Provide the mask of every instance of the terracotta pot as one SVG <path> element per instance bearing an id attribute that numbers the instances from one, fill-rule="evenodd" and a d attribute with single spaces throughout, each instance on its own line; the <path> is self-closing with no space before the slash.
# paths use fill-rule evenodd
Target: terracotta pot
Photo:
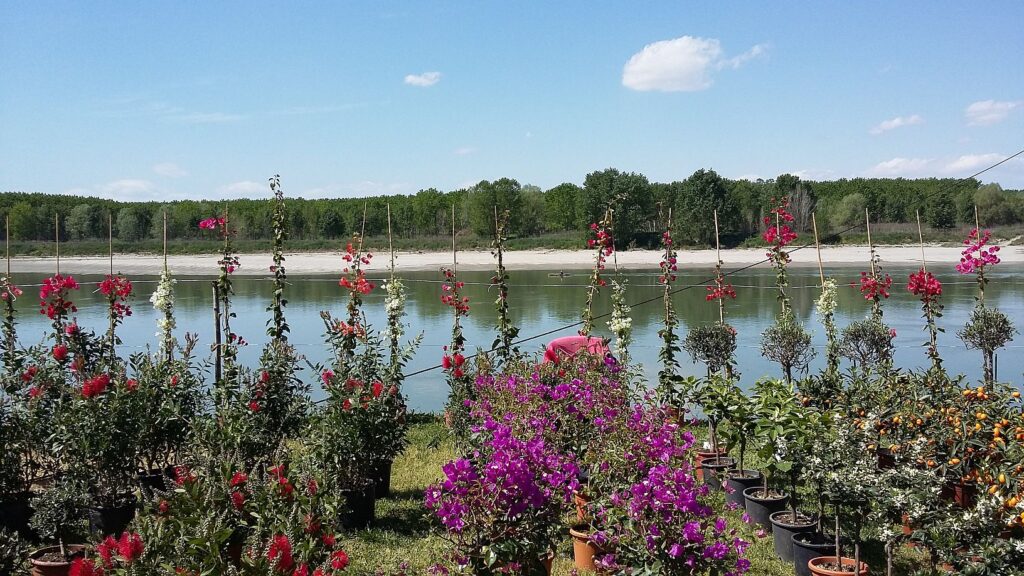
<path id="1" fill-rule="evenodd" d="M 574 565 L 577 570 L 582 571 L 598 572 L 598 568 L 594 559 L 595 555 L 603 554 L 607 552 L 592 542 L 589 533 L 585 532 L 586 526 L 577 526 L 569 529 L 573 540 Z"/>
<path id="2" fill-rule="evenodd" d="M 591 501 L 590 497 L 580 492 L 574 492 L 573 497 L 577 512 L 577 521 L 582 523 L 586 521 L 587 517 L 587 504 Z"/>
<path id="3" fill-rule="evenodd" d="M 745 509 L 753 521 L 770 530 L 771 526 L 770 517 L 771 513 L 784 510 L 788 501 L 788 496 L 784 495 L 780 497 L 769 497 L 767 498 L 756 495 L 763 489 L 760 485 L 746 489 L 743 493 L 745 498 Z"/>
<path id="4" fill-rule="evenodd" d="M 823 565 L 832 564 L 836 563 L 836 556 L 824 556 L 812 559 L 808 563 L 808 567 L 812 575 L 817 576 L 848 576 L 855 573 L 853 568 L 855 560 L 850 558 L 845 557 L 841 558 L 841 564 L 844 568 L 850 566 L 850 570 L 837 571 L 835 570 L 824 568 Z M 866 563 L 861 562 L 856 572 L 857 576 L 868 576 L 869 572 L 869 568 Z"/>
<path id="5" fill-rule="evenodd" d="M 774 551 L 779 558 L 786 562 L 794 562 L 792 536 L 798 533 L 814 533 L 817 529 L 817 520 L 816 515 L 803 515 L 798 511 L 806 520 L 792 523 L 785 519 L 792 513 L 788 509 L 770 514 L 774 544 Z"/>
<path id="6" fill-rule="evenodd" d="M 66 545 L 65 550 L 68 556 L 64 561 L 45 561 L 38 559 L 47 554 L 55 552 L 59 554 L 60 548 L 59 546 L 44 547 L 30 554 L 29 559 L 31 570 L 30 574 L 33 576 L 66 576 L 70 575 L 71 563 L 76 557 L 84 556 L 85 549 L 85 545 Z"/>

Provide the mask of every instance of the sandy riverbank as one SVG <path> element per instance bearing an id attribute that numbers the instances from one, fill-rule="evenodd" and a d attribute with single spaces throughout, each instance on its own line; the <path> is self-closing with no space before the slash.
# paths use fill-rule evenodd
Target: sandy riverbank
<path id="1" fill-rule="evenodd" d="M 593 252 L 588 250 L 526 250 L 507 252 L 504 259 L 508 269 L 587 269 L 593 264 Z M 337 274 L 344 264 L 338 252 L 287 254 L 286 266 L 289 274 Z M 434 270 L 451 264 L 451 252 L 399 252 L 396 258 L 398 268 L 409 271 Z M 170 269 L 177 275 L 211 275 L 216 274 L 218 255 L 175 255 L 168 258 Z M 114 255 L 114 268 L 126 274 L 137 275 L 156 275 L 162 268 L 162 257 L 155 255 Z M 865 246 L 822 247 L 822 260 L 827 265 L 865 265 L 869 255 Z M 62 272 L 76 274 L 105 272 L 109 265 L 108 257 L 61 257 L 60 268 Z M 637 250 L 617 252 L 619 266 L 632 269 L 657 267 L 661 252 Z M 921 250 L 916 246 L 881 246 L 878 250 L 884 262 L 896 264 L 914 264 L 920 262 Z M 722 250 L 722 258 L 727 268 L 757 263 L 765 258 L 764 248 Z M 55 271 L 54 258 L 25 258 L 12 259 L 12 273 L 46 274 Z M 272 262 L 270 253 L 242 254 L 239 275 L 267 275 Z M 951 267 L 959 261 L 961 249 L 957 247 L 926 246 L 925 253 L 928 263 L 940 267 Z M 472 270 L 491 269 L 495 263 L 489 251 L 459 252 L 459 268 Z M 679 262 L 691 266 L 712 266 L 717 259 L 714 250 L 687 250 L 679 253 Z M 806 248 L 792 253 L 793 265 L 812 266 L 817 262 L 814 248 Z M 1024 246 L 1004 247 L 999 254 L 1002 260 L 1009 263 L 1024 263 Z M 386 254 L 377 254 L 370 270 L 381 270 L 387 267 Z"/>

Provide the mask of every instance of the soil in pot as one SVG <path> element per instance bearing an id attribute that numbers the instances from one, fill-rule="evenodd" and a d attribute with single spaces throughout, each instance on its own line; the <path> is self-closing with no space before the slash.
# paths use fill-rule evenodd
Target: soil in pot
<path id="1" fill-rule="evenodd" d="M 808 564 L 810 560 L 823 556 L 835 555 L 835 539 L 817 532 L 808 532 L 806 533 L 796 533 L 792 535 L 793 562 L 796 576 L 812 576 Z"/>
<path id="2" fill-rule="evenodd" d="M 59 546 L 44 547 L 30 554 L 31 576 L 67 576 L 70 572 L 71 563 L 74 559 L 85 556 L 85 545 L 65 545 L 66 557 L 62 555 Z"/>
<path id="3" fill-rule="evenodd" d="M 722 480 L 728 472 L 736 467 L 736 462 L 733 458 L 727 457 L 720 457 L 717 461 L 713 458 L 704 460 L 701 465 L 703 472 L 703 482 L 713 490 L 719 490 L 722 486 Z"/>
<path id="4" fill-rule="evenodd" d="M 774 491 L 770 491 L 766 495 L 762 493 L 763 489 L 760 485 L 744 490 L 745 506 L 746 511 L 753 521 L 765 528 L 771 529 L 770 515 L 774 512 L 784 511 L 789 498 L 787 495 Z"/>
<path id="5" fill-rule="evenodd" d="M 376 498 L 382 498 L 391 496 L 391 475 L 393 462 L 389 460 L 378 462 L 371 471 L 371 476 L 374 483 L 375 493 Z"/>
<path id="6" fill-rule="evenodd" d="M 817 517 L 797 511 L 797 518 L 793 519 L 791 510 L 778 511 L 770 514 L 774 544 L 774 549 L 777 556 L 784 561 L 793 563 L 793 535 L 799 533 L 814 533 L 817 528 Z"/>
<path id="7" fill-rule="evenodd" d="M 19 535 L 27 540 L 34 540 L 34 533 L 29 526 L 30 520 L 34 513 L 30 503 L 33 494 L 27 491 L 12 494 L 0 503 L 0 526 Z"/>
<path id="8" fill-rule="evenodd" d="M 741 508 L 745 506 L 745 501 L 743 491 L 750 487 L 759 486 L 762 482 L 761 473 L 755 470 L 744 470 L 740 471 L 734 470 L 729 472 L 726 482 L 726 503 L 732 503 Z"/>
<path id="9" fill-rule="evenodd" d="M 855 563 L 855 559 L 843 557 L 838 562 L 836 556 L 826 556 L 812 559 L 808 563 L 808 567 L 812 576 L 847 576 L 855 573 L 854 569 Z M 868 576 L 869 570 L 867 563 L 861 562 L 859 568 L 856 572 L 857 576 Z"/>
<path id="10" fill-rule="evenodd" d="M 353 490 L 345 491 L 343 495 L 345 502 L 345 509 L 340 515 L 340 522 L 343 527 L 350 530 L 367 528 L 374 524 L 376 497 L 374 484 L 372 482 L 360 490 Z"/>
<path id="11" fill-rule="evenodd" d="M 136 513 L 137 499 L 133 496 L 116 506 L 90 507 L 86 510 L 91 530 L 105 536 L 111 535 L 116 536 L 120 535 L 134 518 Z"/>

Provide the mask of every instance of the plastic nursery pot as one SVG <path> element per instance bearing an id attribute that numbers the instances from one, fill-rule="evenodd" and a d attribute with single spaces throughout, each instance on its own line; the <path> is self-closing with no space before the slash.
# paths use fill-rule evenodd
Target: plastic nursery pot
<path id="1" fill-rule="evenodd" d="M 713 459 L 717 456 L 721 457 L 727 455 L 727 450 L 725 446 L 720 446 L 718 452 L 711 450 L 702 450 L 697 452 L 695 458 L 694 467 L 696 471 L 696 477 L 699 482 L 703 482 L 704 478 L 702 464 L 706 459 Z"/>
<path id="2" fill-rule="evenodd" d="M 705 459 L 700 465 L 703 471 L 703 482 L 713 490 L 720 490 L 722 486 L 722 480 L 726 475 L 728 471 L 736 468 L 736 461 L 730 457 L 720 457 L 716 460 L 716 458 Z"/>
<path id="3" fill-rule="evenodd" d="M 33 533 L 29 526 L 30 520 L 34 513 L 30 503 L 32 493 L 27 491 L 12 494 L 0 502 L 0 527 L 16 533 L 26 539 L 32 539 Z"/>
<path id="4" fill-rule="evenodd" d="M 586 525 L 576 525 L 569 530 L 573 543 L 573 547 L 574 565 L 577 571 L 599 572 L 595 560 L 595 555 L 602 554 L 607 552 L 592 541 Z"/>
<path id="5" fill-rule="evenodd" d="M 374 483 L 375 494 L 376 498 L 382 498 L 391 496 L 391 476 L 393 461 L 388 460 L 377 463 L 371 470 L 371 476 Z"/>
<path id="6" fill-rule="evenodd" d="M 854 559 L 844 557 L 840 559 L 842 564 L 837 563 L 836 556 L 825 556 L 812 559 L 808 562 L 808 567 L 812 576 L 848 576 L 855 573 L 854 569 L 855 561 Z M 857 576 L 868 576 L 869 572 L 869 566 L 862 561 L 856 571 Z M 842 570 L 835 570 L 841 565 Z"/>
<path id="7" fill-rule="evenodd" d="M 777 556 L 784 561 L 793 563 L 793 535 L 799 533 L 814 533 L 817 528 L 817 516 L 797 512 L 798 517 L 794 523 L 791 518 L 792 511 L 787 510 L 770 514 L 774 544 L 774 549 Z"/>
<path id="8" fill-rule="evenodd" d="M 788 501 L 788 495 L 774 495 L 761 496 L 762 486 L 755 486 L 744 490 L 745 506 L 746 511 L 753 521 L 765 528 L 771 528 L 770 514 L 784 510 Z"/>
<path id="9" fill-rule="evenodd" d="M 125 504 L 106 507 L 90 507 L 86 509 L 88 519 L 91 530 L 105 536 L 111 535 L 118 536 L 125 530 L 136 515 L 136 499 L 133 495 Z"/>
<path id="10" fill-rule="evenodd" d="M 375 521 L 375 511 L 376 497 L 374 484 L 371 482 L 361 489 L 344 491 L 345 509 L 340 515 L 339 519 L 342 526 L 347 529 L 362 529 L 370 527 Z"/>
<path id="11" fill-rule="evenodd" d="M 29 559 L 31 567 L 30 575 L 35 576 L 66 576 L 70 575 L 71 563 L 75 558 L 84 556 L 85 545 L 65 545 L 67 557 L 60 556 L 60 546 L 51 546 L 42 548 L 30 554 Z"/>
<path id="12" fill-rule="evenodd" d="M 743 491 L 748 488 L 760 485 L 762 481 L 760 472 L 755 470 L 730 470 L 727 476 L 726 485 L 726 502 L 741 508 L 745 507 L 745 502 Z"/>
<path id="13" fill-rule="evenodd" d="M 137 480 L 139 485 L 147 496 L 152 494 L 156 490 L 165 491 L 173 485 L 174 470 L 175 466 L 169 466 L 162 469 L 157 468 L 146 470 L 140 470 L 137 474 Z"/>
<path id="14" fill-rule="evenodd" d="M 793 562 L 796 576 L 812 576 L 808 562 L 815 558 L 828 555 L 835 556 L 835 540 L 820 533 L 811 532 L 807 533 L 796 533 L 792 535 Z"/>

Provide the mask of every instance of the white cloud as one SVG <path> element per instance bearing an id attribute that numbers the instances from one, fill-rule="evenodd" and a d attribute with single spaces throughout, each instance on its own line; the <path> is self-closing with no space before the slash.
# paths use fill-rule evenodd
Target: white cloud
<path id="1" fill-rule="evenodd" d="M 464 156 L 472 154 L 476 152 L 476 148 L 467 146 L 465 147 L 461 147 L 454 150 L 454 154 L 458 156 Z"/>
<path id="2" fill-rule="evenodd" d="M 153 172 L 158 175 L 170 178 L 179 178 L 187 176 L 189 173 L 176 164 L 171 162 L 158 163 L 152 167 Z"/>
<path id="3" fill-rule="evenodd" d="M 756 45 L 746 52 L 732 58 L 724 58 L 719 40 L 687 36 L 683 37 L 655 42 L 647 45 L 639 52 L 633 55 L 623 68 L 622 83 L 625 87 L 640 91 L 697 91 L 709 88 L 713 83 L 712 72 L 724 68 L 738 68 L 748 61 L 766 53 L 765 45 Z"/>
<path id="4" fill-rule="evenodd" d="M 965 110 L 965 115 L 968 121 L 968 125 L 975 125 L 982 126 L 995 124 L 1004 120 L 1016 108 L 1020 107 L 1024 101 L 1004 101 L 986 100 L 972 103 Z"/>
<path id="5" fill-rule="evenodd" d="M 923 118 L 916 114 L 909 116 L 901 116 L 886 120 L 873 127 L 869 131 L 870 133 L 876 135 L 898 128 L 905 126 L 921 124 L 924 122 Z"/>
<path id="6" fill-rule="evenodd" d="M 269 189 L 268 184 L 245 180 L 232 183 L 221 186 L 217 189 L 217 193 L 222 197 L 227 198 L 242 198 L 264 194 L 269 194 Z"/>
<path id="7" fill-rule="evenodd" d="M 432 71 L 416 75 L 412 74 L 404 76 L 404 83 L 410 85 L 420 87 L 428 87 L 436 84 L 440 81 L 442 74 L 436 71 Z"/>
<path id="8" fill-rule="evenodd" d="M 865 175 L 871 177 L 913 177 L 922 175 L 931 167 L 933 160 L 929 159 L 896 157 L 890 160 L 884 161 L 865 171 Z"/>
<path id="9" fill-rule="evenodd" d="M 156 191 L 156 186 L 150 181 L 142 179 L 120 179 L 98 186 L 97 188 L 98 192 L 115 199 L 137 199 L 141 196 L 148 196 Z"/>
<path id="10" fill-rule="evenodd" d="M 988 153 L 986 154 L 975 154 L 963 155 L 951 161 L 943 166 L 941 171 L 949 174 L 968 172 L 972 172 L 996 163 L 1005 158 L 1004 155 L 996 153 Z"/>

